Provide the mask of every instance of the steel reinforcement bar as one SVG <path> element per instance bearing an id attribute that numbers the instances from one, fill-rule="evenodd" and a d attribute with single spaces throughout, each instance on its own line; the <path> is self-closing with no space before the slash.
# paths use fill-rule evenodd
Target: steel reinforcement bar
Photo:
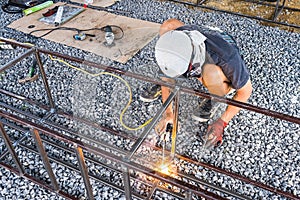
<path id="1" fill-rule="evenodd" d="M 42 159 L 51 181 L 51 185 L 46 185 L 47 189 L 54 191 L 67 198 L 73 198 L 59 189 L 58 184 L 52 170 L 40 136 L 40 133 L 50 136 L 73 145 L 79 164 L 79 169 L 83 178 L 88 197 L 93 200 L 92 192 L 84 156 L 82 150 L 104 157 L 117 163 L 123 166 L 122 168 L 124 187 L 124 191 L 127 199 L 131 199 L 130 175 L 129 170 L 138 171 L 159 180 L 173 185 L 186 191 L 186 198 L 190 199 L 193 193 L 208 199 L 223 198 L 213 193 L 204 190 L 187 183 L 166 175 L 158 171 L 153 170 L 132 161 L 135 153 L 140 146 L 144 141 L 149 132 L 149 127 L 153 127 L 154 123 L 145 130 L 140 138 L 136 139 L 134 144 L 129 152 L 122 157 L 117 156 L 101 149 L 92 146 L 75 139 L 67 137 L 40 125 L 8 113 L 0 111 L 0 115 L 4 118 L 31 128 L 31 133 L 38 149 L 38 153 L 42 155 Z M 300 124 L 299 118 L 261 108 L 248 104 L 209 94 L 157 80 L 115 68 L 98 64 L 73 57 L 24 44 L 13 41 L 0 38 L 2 40 L 9 43 L 29 49 L 23 54 L 7 64 L 0 67 L 0 72 L 4 71 L 23 59 L 28 56 L 34 53 L 37 59 L 40 60 L 40 53 L 48 54 L 107 71 L 116 73 L 141 80 L 166 86 L 174 89 L 174 91 L 169 97 L 155 117 L 154 121 L 160 117 L 170 102 L 178 96 L 178 91 L 190 94 L 213 99 L 217 101 L 243 108 L 277 118 L 295 123 Z M 35 177 L 30 177 L 25 173 L 15 152 L 12 144 L 1 123 L 1 133 L 9 152 L 12 156 L 17 167 L 17 170 L 1 162 L 1 165 L 11 170 L 24 177 L 30 178 L 41 185 L 45 185 L 37 181 Z M 229 173 L 220 169 L 207 165 L 205 166 L 224 174 L 229 175 L 262 188 L 290 198 L 298 198 L 291 194 L 256 182 L 246 178 L 240 177 L 238 175 Z M 55 104 L 52 98 L 46 75 L 43 69 L 42 63 L 38 62 L 43 81 L 47 94 L 50 106 L 47 110 L 50 110 L 51 114 L 56 113 Z M 35 103 L 30 99 L 1 90 L 1 93 L 32 103 Z"/>
<path id="2" fill-rule="evenodd" d="M 167 0 L 173 2 L 201 8 L 219 12 L 231 14 L 236 15 L 241 17 L 245 17 L 269 23 L 285 26 L 291 27 L 299 29 L 300 25 L 287 23 L 285 22 L 276 21 L 276 19 L 280 13 L 283 9 L 286 9 L 291 11 L 300 12 L 300 9 L 288 7 L 285 6 L 285 2 L 286 0 L 281 4 L 283 5 L 279 5 L 280 0 L 277 0 L 277 1 L 276 5 L 265 3 L 260 2 L 262 1 L 244 0 L 245 1 L 255 3 L 271 7 L 275 7 L 272 19 L 268 19 L 256 16 L 253 16 L 227 10 L 205 5 L 204 4 L 206 0 L 198 1 L 195 3 L 184 0 Z"/>
<path id="3" fill-rule="evenodd" d="M 49 163 L 49 159 L 41 139 L 40 134 L 44 134 L 57 140 L 65 142 L 73 146 L 75 152 L 78 158 L 79 166 L 84 182 L 87 193 L 89 199 L 94 199 L 94 198 L 85 160 L 82 150 L 85 150 L 90 153 L 110 160 L 123 166 L 123 172 L 124 191 L 127 200 L 132 199 L 131 191 L 129 170 L 133 170 L 154 178 L 161 181 L 182 189 L 185 191 L 189 191 L 196 195 L 198 195 L 207 199 L 226 199 L 222 197 L 185 182 L 179 180 L 155 170 L 146 167 L 135 162 L 124 159 L 124 157 L 117 156 L 109 152 L 82 142 L 79 140 L 63 135 L 62 134 L 14 115 L 6 112 L 0 111 L 0 116 L 6 119 L 30 128 L 38 149 L 39 153 L 43 159 L 43 162 L 51 181 L 51 185 L 39 182 L 37 183 L 43 187 L 46 185 L 49 190 L 57 193 L 67 198 L 75 199 L 72 197 L 60 190 L 56 181 L 56 178 Z M 23 177 L 29 178 L 31 180 L 37 179 L 25 173 L 19 166 L 18 169 L 13 171 Z M 6 131 L 4 130 L 2 122 L 0 124 L 2 136 L 7 143 L 10 143 Z M 11 155 L 14 157 L 15 164 L 20 163 L 19 158 L 18 158 L 13 146 L 10 144 L 9 147 L 10 151 L 15 152 Z M 4 162 L 0 162 L 0 165 L 12 171 L 12 167 L 8 167 Z"/>
<path id="4" fill-rule="evenodd" d="M 79 136 L 82 138 L 83 135 L 79 135 L 78 133 L 72 132 L 64 128 L 59 127 L 51 122 L 41 119 L 43 118 L 34 117 L 30 114 L 24 112 L 24 111 L 5 105 L 1 105 L 6 109 L 11 111 L 17 113 L 17 115 L 21 115 L 27 118 L 33 119 L 36 121 L 42 121 L 49 126 L 61 129 L 63 132 L 67 132 L 71 135 L 75 136 Z M 180 176 L 202 185 L 206 186 L 213 189 L 237 198 L 241 199 L 245 199 L 247 198 L 228 190 L 214 185 L 202 180 L 182 174 Z M 118 153 L 122 155 L 122 157 L 126 156 L 126 155 L 131 152 L 122 150 L 107 144 L 100 142 L 93 141 L 93 138 L 84 137 L 84 139 L 95 143 L 99 146 L 104 147 Z M 17 126 L 16 125 L 0 119 L 0 122 L 8 126 L 18 130 L 25 133 L 29 131 L 25 129 Z M 43 138 L 43 142 L 51 145 L 56 147 L 62 149 L 67 152 L 70 153 L 71 150 L 64 147 L 58 145 L 48 139 Z M 59 163 L 72 169 L 72 170 L 76 170 L 75 168 L 50 156 L 50 160 L 51 160 Z M 95 126 L 95 123 L 93 123 L 95 128 L 97 128 L 114 134 L 116 131 L 107 128 L 102 126 Z M 39 153 L 33 149 L 25 144 L 23 144 L 20 142 L 13 142 L 20 144 L 20 146 L 25 148 L 30 151 Z M 193 162 L 200 166 L 204 164 L 193 161 L 187 158 L 181 157 L 177 154 L 176 157 L 189 162 Z M 118 132 L 118 136 L 125 138 L 128 138 L 126 133 Z M 152 145 L 153 144 L 145 144 L 148 146 L 156 150 L 160 150 L 160 148 Z M 97 163 L 99 165 L 105 165 L 94 160 L 88 157 L 87 160 Z M 7 155 L 8 151 L 1 154 L 0 159 Z M 213 166 L 206 165 L 208 169 L 213 169 Z M 135 141 L 139 138 L 135 137 L 130 139 L 133 141 Z M 143 163 L 147 162 L 138 158 L 134 158 L 134 160 L 140 159 Z M 111 187 L 113 184 L 105 183 Z M 67 114 L 64 114 L 66 117 L 71 118 L 71 116 L 67 116 Z M 90 174 L 93 179 L 95 175 Z M 112 170 L 118 171 L 118 169 L 114 169 Z M 117 187 L 113 185 L 113 189 Z M 275 190 L 272 187 L 271 190 Z M 121 188 L 116 188 L 119 190 Z M 229 174 L 229 176 L 233 174 Z M 238 178 L 242 179 L 241 177 Z M 174 195 L 176 194 L 171 194 Z"/>
<path id="5" fill-rule="evenodd" d="M 277 194 L 285 196 L 292 199 L 296 197 L 291 194 L 269 186 L 242 176 L 238 174 L 233 173 L 211 165 L 191 159 L 187 157 L 179 155 L 175 157 L 190 163 L 194 163 L 196 165 L 201 166 L 214 171 L 234 178 L 257 187 L 270 191 Z M 35 117 L 30 114 L 7 105 L 0 105 L 3 107 L 13 112 L 15 112 L 19 115 L 25 116 L 36 121 L 42 121 L 46 124 L 57 129 L 61 129 L 64 132 L 68 132 L 70 135 L 83 137 L 79 134 L 66 129 L 41 118 Z M 75 119 L 89 125 L 104 131 L 110 132 L 124 138 L 129 138 L 134 141 L 137 141 L 138 138 L 130 137 L 125 133 L 119 132 L 90 122 L 83 119 L 73 117 L 61 111 L 57 112 L 66 118 Z M 236 197 L 240 199 L 246 199 L 245 197 L 243 198 L 239 195 L 225 189 L 210 184 L 204 181 L 188 175 L 181 174 L 180 176 L 208 187 L 229 195 Z M 124 151 L 108 145 L 101 142 L 97 142 L 98 145 L 107 148 L 111 149 L 123 155 L 123 157 L 131 152 L 128 151 Z M 45 140 L 43 141 L 49 144 L 54 145 L 50 140 Z M 93 138 L 85 138 L 83 139 L 93 141 Z M 151 146 L 151 144 L 145 144 L 150 146 L 154 149 L 159 147 Z M 11 124 L 1 121 L 9 126 L 13 126 Z M 21 131 L 26 132 L 26 130 L 18 129 Z M 64 147 L 60 147 L 67 151 Z M 72 170 L 76 170 L 73 167 Z M 66 165 L 64 162 L 63 165 Z M 27 149 L 30 147 L 26 147 Z M 26 101 L 26 99 L 23 100 Z M 54 158 L 49 158 L 52 159 Z"/>
<path id="6" fill-rule="evenodd" d="M 81 64 L 86 65 L 97 68 L 103 70 L 107 72 L 111 72 L 126 76 L 147 82 L 164 86 L 174 89 L 175 87 L 179 87 L 175 84 L 169 83 L 161 80 L 150 77 L 143 76 L 139 74 L 134 73 L 120 69 L 108 66 L 103 65 L 93 62 L 78 58 L 67 55 L 60 53 L 47 50 L 22 43 L 6 39 L 0 37 L 0 40 L 12 44 L 29 49 L 31 49 L 30 52 L 38 52 L 35 54 L 41 53 L 54 56 Z M 293 123 L 300 124 L 300 118 L 289 115 L 279 112 L 256 106 L 246 103 L 241 102 L 211 94 L 185 87 L 179 86 L 180 88 L 179 90 L 182 92 L 194 95 L 205 98 L 212 99 L 215 101 L 223 103 L 259 113 L 276 118 L 283 120 L 289 121 Z M 13 66 L 17 62 L 13 61 L 0 67 L 0 73 L 1 73 L 8 68 Z M 46 83 L 44 81 L 46 91 L 50 102 L 53 102 L 50 90 Z M 43 77 L 43 80 L 47 80 L 46 74 L 43 69 L 41 72 Z M 14 60 L 20 61 L 20 58 L 24 58 L 23 54 L 15 59 Z M 42 66 L 42 63 L 40 61 L 39 66 Z M 24 53 L 28 56 L 28 52 Z M 52 108 L 54 106 L 50 104 Z"/>

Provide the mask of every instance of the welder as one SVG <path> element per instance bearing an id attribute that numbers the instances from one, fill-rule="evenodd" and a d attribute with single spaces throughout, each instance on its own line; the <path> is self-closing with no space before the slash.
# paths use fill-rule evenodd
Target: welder
<path id="1" fill-rule="evenodd" d="M 162 80 L 174 83 L 179 78 L 195 78 L 207 88 L 209 93 L 223 97 L 234 90 L 233 100 L 242 102 L 246 102 L 252 93 L 252 86 L 249 73 L 235 41 L 233 37 L 225 32 L 217 28 L 209 28 L 192 25 L 186 25 L 182 22 L 176 19 L 168 19 L 161 26 L 159 32 L 160 37 L 157 42 L 155 48 L 155 57 L 160 69 L 160 76 Z M 207 131 L 202 137 L 208 147 L 221 145 L 222 141 L 224 130 L 231 119 L 239 112 L 240 108 L 229 105 L 219 118 L 209 125 Z M 220 104 L 209 99 L 204 99 L 194 111 L 192 117 L 195 121 L 206 122 L 212 118 L 216 109 Z M 140 100 L 150 102 L 158 98 L 161 94 L 163 103 L 168 97 L 170 92 L 169 88 L 156 85 L 146 89 L 140 96 Z M 164 132 L 168 124 L 172 124 L 174 115 L 171 104 L 166 110 L 163 118 L 159 123 L 160 130 L 156 132 Z"/>

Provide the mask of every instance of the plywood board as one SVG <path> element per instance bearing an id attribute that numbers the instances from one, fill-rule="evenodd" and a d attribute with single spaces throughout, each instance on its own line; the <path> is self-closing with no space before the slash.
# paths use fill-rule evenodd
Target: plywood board
<path id="1" fill-rule="evenodd" d="M 126 17 L 113 14 L 103 11 L 92 10 L 89 8 L 61 26 L 65 27 L 81 29 L 100 28 L 109 25 L 115 25 L 121 27 L 124 32 L 123 38 L 115 41 L 115 45 L 111 47 L 107 47 L 104 45 L 105 37 L 105 33 L 99 30 L 95 30 L 86 32 L 85 33 L 93 34 L 97 37 L 88 37 L 84 41 L 74 40 L 72 36 L 78 32 L 65 30 L 56 30 L 45 36 L 43 38 L 63 44 L 81 49 L 122 63 L 126 63 L 131 57 L 151 41 L 156 36 L 157 36 L 160 24 Z M 43 10 L 27 16 L 25 16 L 11 23 L 8 27 L 27 33 L 36 30 L 48 28 L 55 28 L 54 25 L 48 25 L 37 20 L 42 17 L 42 14 L 48 10 Z M 32 35 L 39 37 L 48 32 L 49 31 L 33 32 Z M 114 28 L 115 36 L 116 38 L 120 37 L 121 33 L 118 29 Z M 47 9 L 49 9 L 63 3 L 57 3 Z M 33 24 L 35 28 L 28 28 Z"/>
<path id="2" fill-rule="evenodd" d="M 93 3 L 90 5 L 102 7 L 107 7 L 112 5 L 117 1 L 115 0 L 93 0 Z M 85 1 L 83 0 L 71 0 L 71 2 L 74 2 L 83 4 Z"/>

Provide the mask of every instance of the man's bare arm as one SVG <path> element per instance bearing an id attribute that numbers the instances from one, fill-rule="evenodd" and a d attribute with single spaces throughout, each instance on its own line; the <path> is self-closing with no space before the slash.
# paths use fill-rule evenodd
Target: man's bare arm
<path id="1" fill-rule="evenodd" d="M 233 98 L 234 100 L 242 102 L 247 102 L 247 101 L 251 95 L 252 91 L 252 85 L 250 79 L 249 79 L 247 83 L 242 88 L 238 89 L 234 97 Z M 221 119 L 227 123 L 241 110 L 239 109 L 241 108 L 229 105 L 228 106 L 224 113 L 222 114 Z"/>

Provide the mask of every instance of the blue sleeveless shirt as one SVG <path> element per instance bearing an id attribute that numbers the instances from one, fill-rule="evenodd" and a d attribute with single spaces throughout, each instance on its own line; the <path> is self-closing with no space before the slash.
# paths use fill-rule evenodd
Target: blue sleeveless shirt
<path id="1" fill-rule="evenodd" d="M 196 30 L 200 32 L 208 38 L 205 41 L 206 51 L 210 59 L 209 63 L 214 64 L 220 67 L 225 75 L 231 83 L 232 87 L 235 89 L 239 89 L 243 87 L 248 81 L 250 76 L 248 71 L 245 65 L 245 63 L 235 42 L 233 38 L 229 35 L 224 32 L 214 31 L 207 28 L 201 27 L 194 25 L 185 25 L 176 29 L 177 30 L 190 30 L 188 31 Z"/>

